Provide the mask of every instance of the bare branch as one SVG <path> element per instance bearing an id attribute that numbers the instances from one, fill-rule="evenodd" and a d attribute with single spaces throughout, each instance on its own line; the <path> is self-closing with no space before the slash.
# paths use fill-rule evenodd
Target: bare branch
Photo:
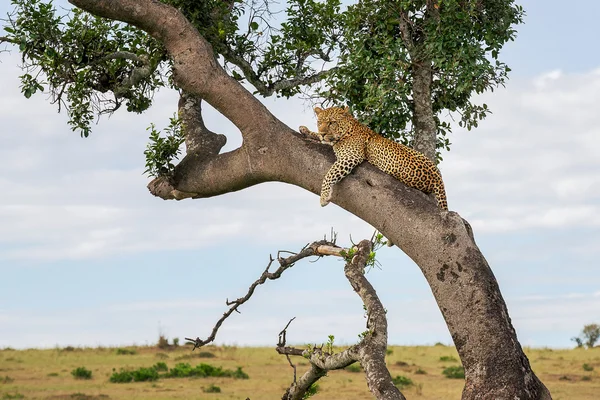
<path id="1" fill-rule="evenodd" d="M 0 36 L 0 43 L 10 43 L 15 44 L 18 42 L 13 39 L 8 37 L 2 36 Z"/>
<path id="2" fill-rule="evenodd" d="M 336 354 L 330 354 L 316 347 L 303 350 L 285 346 L 285 333 L 290 322 L 280 334 L 280 340 L 276 351 L 280 354 L 302 356 L 308 358 L 311 364 L 311 369 L 304 374 L 296 383 L 296 378 L 284 395 L 282 399 L 301 399 L 308 388 L 329 371 L 344 368 L 359 360 L 365 370 L 368 386 L 377 399 L 396 400 L 404 400 L 405 398 L 394 384 L 385 363 L 385 357 L 387 346 L 387 322 L 385 310 L 374 289 L 365 277 L 363 272 L 369 258 L 373 245 L 371 241 L 363 240 L 358 245 L 352 260 L 347 263 L 344 270 L 347 278 L 365 305 L 368 317 L 367 324 L 368 330 L 358 344 Z"/>
<path id="3" fill-rule="evenodd" d="M 321 255 L 318 251 L 321 246 L 333 247 L 333 244 L 323 241 L 319 241 L 311 244 L 302 249 L 299 253 L 286 258 L 278 258 L 280 267 L 273 272 L 269 272 L 270 267 L 275 260 L 271 257 L 265 269 L 261 275 L 250 287 L 246 295 L 235 300 L 231 301 L 227 300 L 226 303 L 230 307 L 217 322 L 213 328 L 211 333 L 207 339 L 203 340 L 198 337 L 196 339 L 184 338 L 188 341 L 194 343 L 194 349 L 205 345 L 215 340 L 217 332 L 224 321 L 243 304 L 250 299 L 257 287 L 263 284 L 268 280 L 274 280 L 279 278 L 284 271 L 294 266 L 295 262 L 307 257 L 317 255 Z"/>
<path id="4" fill-rule="evenodd" d="M 226 61 L 239 67 L 247 81 L 254 86 L 259 94 L 266 97 L 270 96 L 277 91 L 288 89 L 302 85 L 307 85 L 321 81 L 326 75 L 336 70 L 337 66 L 327 70 L 321 71 L 311 75 L 305 76 L 298 76 L 292 79 L 286 79 L 277 81 L 271 84 L 266 84 L 256 72 L 250 63 L 230 49 L 224 47 L 222 54 Z M 303 63 L 302 56 L 299 60 L 298 71 Z"/>

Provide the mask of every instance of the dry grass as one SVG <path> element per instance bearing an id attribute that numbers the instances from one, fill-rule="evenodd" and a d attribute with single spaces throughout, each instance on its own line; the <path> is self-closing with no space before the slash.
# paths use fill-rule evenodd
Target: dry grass
<path id="1" fill-rule="evenodd" d="M 117 354 L 116 349 L 104 348 L 33 350 L 0 350 L 0 399 L 22 398 L 28 399 L 83 400 L 135 399 L 250 399 L 257 400 L 279 399 L 292 379 L 292 372 L 285 358 L 269 348 L 207 347 L 201 351 L 214 353 L 215 358 L 200 358 L 198 349 L 193 353 L 186 347 L 166 351 L 148 347 L 135 347 L 135 354 Z M 595 400 L 600 398 L 600 348 L 589 350 L 578 349 L 572 350 L 525 349 L 536 373 L 552 392 L 554 400 Z M 392 376 L 400 375 L 410 378 L 415 384 L 403 390 L 406 397 L 425 400 L 460 399 L 463 381 L 445 378 L 442 374 L 443 368 L 459 364 L 449 357 L 458 358 L 454 348 L 443 346 L 393 346 L 387 360 Z M 230 369 L 240 366 L 251 377 L 247 381 L 228 378 L 203 378 L 161 379 L 157 381 L 120 384 L 108 382 L 113 369 L 148 367 L 159 361 L 166 362 L 170 368 L 180 361 L 194 365 L 205 363 Z M 361 372 L 333 371 L 319 383 L 320 391 L 313 399 L 372 399 Z M 92 380 L 75 380 L 71 374 L 72 369 L 83 366 L 92 371 Z M 221 393 L 205 393 L 201 390 L 213 384 L 221 388 Z M 299 374 L 307 368 L 306 360 L 296 358 Z M 584 370 L 583 364 L 594 368 L 590 371 Z M 441 356 L 451 361 L 440 361 Z"/>

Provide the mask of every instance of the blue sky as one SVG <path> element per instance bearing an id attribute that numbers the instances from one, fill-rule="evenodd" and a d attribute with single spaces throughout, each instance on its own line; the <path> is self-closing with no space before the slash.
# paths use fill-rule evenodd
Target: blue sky
<path id="1" fill-rule="evenodd" d="M 171 337 L 206 336 L 225 308 L 224 299 L 242 296 L 278 249 L 295 250 L 329 232 L 332 225 L 339 233 L 339 244 L 348 244 L 350 235 L 356 241 L 373 233 L 368 225 L 334 205 L 321 209 L 317 196 L 290 185 L 271 183 L 211 199 L 166 202 L 152 197 L 146 190 L 147 178 L 142 175 L 148 124 L 164 125 L 175 110 L 177 99 L 173 93 L 160 93 L 151 112 L 141 116 L 122 113 L 101 120 L 89 139 L 81 139 L 67 127 L 65 114 L 58 114 L 43 94 L 24 100 L 18 86 L 18 54 L 0 55 L 0 119 L 0 157 L 4 165 L 0 177 L 0 347 L 33 347 L 114 345 L 155 343 L 160 331 Z M 568 347 L 585 323 L 600 322 L 600 153 L 598 142 L 600 135 L 600 55 L 596 50 L 598 2 L 577 1 L 573 8 L 587 11 L 576 18 L 565 18 L 564 1 L 522 1 L 528 15 L 516 41 L 507 45 L 501 55 L 513 70 L 507 87 L 481 96 L 494 113 L 471 133 L 457 128 L 451 138 L 453 145 L 441 166 L 448 192 L 449 206 L 471 222 L 478 242 L 498 280 L 522 345 Z M 245 345 L 273 345 L 281 328 L 296 315 L 288 339 L 296 343 L 325 341 L 330 333 L 341 343 L 354 343 L 365 324 L 361 304 L 345 280 L 340 260 L 327 259 L 314 263 L 300 262 L 281 279 L 259 288 L 252 301 L 223 325 L 217 343 Z M 396 247 L 378 252 L 381 268 L 368 273 L 388 311 L 390 344 L 427 344 L 452 342 L 421 271 Z M 311 110 L 299 100 L 266 99 L 270 111 L 292 127 L 316 125 Z M 228 134 L 228 149 L 238 146 L 241 138 L 230 123 L 209 109 L 205 118 L 210 129 Z M 3 1 L 0 12 L 4 14 L 9 6 Z"/>

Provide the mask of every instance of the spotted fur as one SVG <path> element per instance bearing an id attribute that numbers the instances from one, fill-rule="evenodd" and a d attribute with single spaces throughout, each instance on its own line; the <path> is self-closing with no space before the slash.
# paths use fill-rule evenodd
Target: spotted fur
<path id="1" fill-rule="evenodd" d="M 347 108 L 334 107 L 323 109 L 316 107 L 315 111 L 317 118 L 318 132 L 313 132 L 304 126 L 300 126 L 300 132 L 317 138 L 323 143 L 332 145 L 337 160 L 328 171 L 323 181 L 320 200 L 321 206 L 326 206 L 330 202 L 333 185 L 340 181 L 346 176 L 358 165 L 366 160 L 381 170 L 393 176 L 408 186 L 415 188 L 427 194 L 433 193 L 436 197 L 439 207 L 444 210 L 448 210 L 445 190 L 441 175 L 435 164 L 423 154 L 409 147 L 382 137 L 355 119 L 349 112 Z"/>

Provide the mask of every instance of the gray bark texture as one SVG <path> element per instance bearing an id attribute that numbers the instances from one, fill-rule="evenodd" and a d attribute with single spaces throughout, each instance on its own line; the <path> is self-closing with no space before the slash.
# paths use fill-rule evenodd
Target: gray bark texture
<path id="1" fill-rule="evenodd" d="M 278 345 L 277 350 L 280 354 L 305 356 L 310 360 L 311 368 L 298 381 L 294 381 L 281 400 L 298 400 L 303 398 L 307 390 L 330 370 L 342 369 L 358 361 L 364 369 L 368 387 L 377 400 L 405 400 L 404 396 L 394 384 L 385 361 L 387 346 L 387 321 L 386 312 L 374 288 L 365 277 L 364 271 L 374 244 L 367 240 L 363 240 L 355 247 L 356 251 L 351 259 L 347 260 L 344 270 L 346 277 L 354 290 L 360 297 L 365 307 L 367 315 L 367 330 L 360 342 L 339 353 L 329 354 L 318 348 L 303 351 L 285 346 L 285 342 Z M 303 250 L 315 249 L 315 254 L 326 255 L 332 255 L 331 251 L 323 254 L 319 250 L 323 248 L 314 243 Z M 342 252 L 337 252 L 337 256 L 342 256 Z M 347 255 L 349 249 L 345 249 Z"/>
<path id="2" fill-rule="evenodd" d="M 462 399 L 551 399 L 549 392 L 532 371 L 529 362 L 518 341 L 494 276 L 461 217 L 456 212 L 441 212 L 431 198 L 364 163 L 334 188 L 332 201 L 375 227 L 400 248 L 419 266 L 427 280 L 445 319 L 465 369 L 466 379 Z M 69 0 L 75 5 L 94 14 L 134 25 L 144 30 L 164 44 L 173 61 L 175 82 L 184 91 L 206 101 L 237 126 L 243 136 L 241 148 L 223 154 L 199 157 L 188 155 L 179 163 L 172 178 L 159 178 L 150 183 L 149 188 L 153 194 L 164 199 L 209 197 L 243 189 L 262 182 L 275 181 L 289 183 L 319 194 L 322 179 L 335 158 L 330 147 L 309 142 L 277 119 L 248 91 L 224 71 L 216 61 L 211 47 L 176 9 L 154 0 Z"/>

